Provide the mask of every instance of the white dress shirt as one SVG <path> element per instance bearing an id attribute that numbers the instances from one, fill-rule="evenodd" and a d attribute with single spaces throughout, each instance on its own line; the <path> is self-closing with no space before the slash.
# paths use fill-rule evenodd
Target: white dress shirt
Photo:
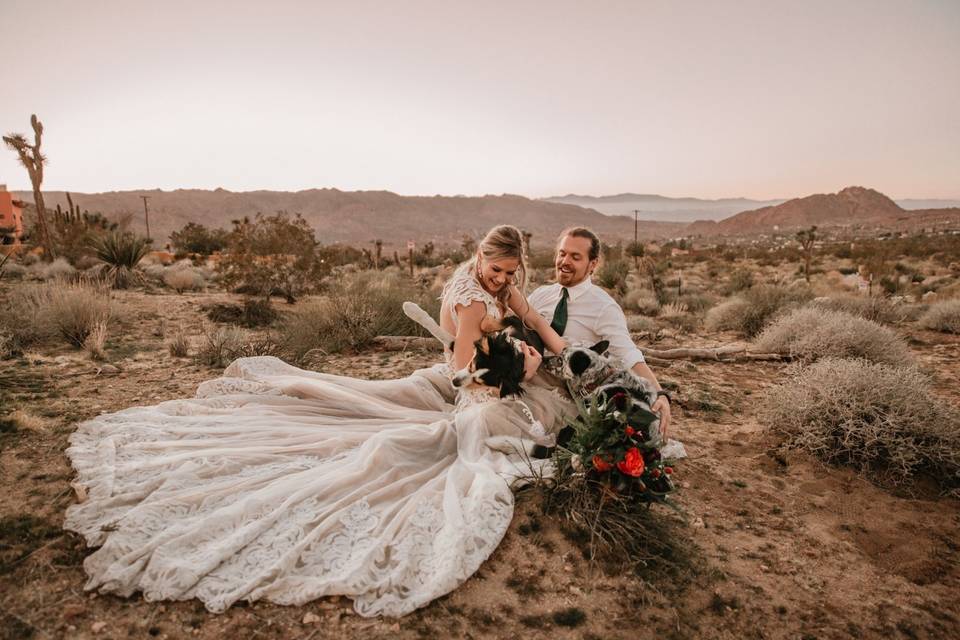
<path id="1" fill-rule="evenodd" d="M 588 278 L 578 284 L 568 288 L 569 294 L 567 305 L 568 320 L 562 337 L 572 344 L 590 346 L 602 340 L 610 341 L 609 354 L 621 362 L 624 367 L 628 369 L 645 360 L 642 353 L 633 342 L 628 331 L 623 311 L 614 299 L 602 289 L 594 284 Z M 539 287 L 528 296 L 529 304 L 549 322 L 552 322 L 553 314 L 561 296 L 562 286 L 558 283 Z"/>

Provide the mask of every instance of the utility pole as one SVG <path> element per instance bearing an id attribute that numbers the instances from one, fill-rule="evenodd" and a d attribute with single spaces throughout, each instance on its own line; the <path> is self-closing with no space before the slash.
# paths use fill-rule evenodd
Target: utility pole
<path id="1" fill-rule="evenodd" d="M 635 217 L 635 224 L 634 243 L 636 244 L 638 241 L 638 218 L 639 210 L 635 209 L 634 211 Z"/>
<path id="2" fill-rule="evenodd" d="M 144 203 L 145 216 L 146 228 L 146 233 L 148 241 L 152 238 L 150 238 L 149 219 L 148 206 L 147 202 L 150 196 L 140 196 Z"/>

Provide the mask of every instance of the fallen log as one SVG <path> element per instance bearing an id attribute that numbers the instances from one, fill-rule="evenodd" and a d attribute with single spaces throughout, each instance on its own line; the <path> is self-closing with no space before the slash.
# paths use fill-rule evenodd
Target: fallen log
<path id="1" fill-rule="evenodd" d="M 748 352 L 746 345 L 730 345 L 716 348 L 688 348 L 684 347 L 664 350 L 650 349 L 641 349 L 646 359 L 655 364 L 657 360 L 665 362 L 678 359 L 695 360 L 709 360 L 727 362 L 742 360 L 783 360 L 784 356 L 772 353 L 760 353 Z"/>
<path id="2" fill-rule="evenodd" d="M 437 339 L 432 337 L 406 336 L 377 336 L 371 340 L 371 346 L 378 348 L 384 351 L 403 351 L 414 350 L 437 351 L 442 350 L 442 345 Z"/>

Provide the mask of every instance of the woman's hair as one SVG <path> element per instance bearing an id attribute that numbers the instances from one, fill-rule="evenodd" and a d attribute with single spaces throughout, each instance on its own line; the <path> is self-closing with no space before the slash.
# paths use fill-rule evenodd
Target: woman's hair
<path id="1" fill-rule="evenodd" d="M 514 279 L 514 283 L 523 295 L 527 282 L 527 269 L 522 232 L 517 227 L 510 225 L 498 225 L 489 231 L 478 245 L 479 254 L 486 260 L 496 260 L 508 258 L 517 259 L 519 263 Z M 476 279 L 477 275 L 477 255 L 475 254 L 457 268 L 450 280 L 450 283 L 463 273 L 467 273 Z M 510 293 L 509 286 L 502 289 L 496 296 L 498 304 L 501 308 L 501 312 L 505 312 Z"/>

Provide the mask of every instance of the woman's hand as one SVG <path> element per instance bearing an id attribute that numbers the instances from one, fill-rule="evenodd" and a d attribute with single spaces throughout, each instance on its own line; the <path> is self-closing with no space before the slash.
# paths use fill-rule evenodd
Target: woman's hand
<path id="1" fill-rule="evenodd" d="M 533 347 L 524 342 L 521 342 L 522 349 L 524 353 L 524 381 L 529 381 L 536 373 L 542 362 L 542 355 Z"/>

